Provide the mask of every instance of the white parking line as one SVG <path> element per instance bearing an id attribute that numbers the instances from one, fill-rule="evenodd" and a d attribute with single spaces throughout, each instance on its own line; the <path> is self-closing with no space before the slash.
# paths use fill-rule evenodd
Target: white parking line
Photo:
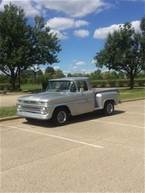
<path id="1" fill-rule="evenodd" d="M 98 123 L 97 122 L 99 123 L 108 124 L 114 125 L 123 126 L 129 127 L 127 126 L 137 128 L 144 129 L 144 126 L 140 126 L 131 124 L 127 124 L 115 122 L 113 121 L 114 122 L 107 121 L 93 120 L 90 121 Z"/>
<path id="2" fill-rule="evenodd" d="M 67 141 L 74 143 L 80 144 L 88 146 L 95 148 L 98 148 L 103 149 L 104 147 L 102 146 L 89 143 L 82 141 L 81 141 L 74 139 L 68 138 L 61 136 L 49 134 L 41 132 L 36 131 L 32 130 L 34 131 L 27 129 L 25 129 L 13 126 L 6 126 L 13 129 L 16 129 L 22 131 L 31 133 L 39 135 L 46 136 L 57 139 Z"/>

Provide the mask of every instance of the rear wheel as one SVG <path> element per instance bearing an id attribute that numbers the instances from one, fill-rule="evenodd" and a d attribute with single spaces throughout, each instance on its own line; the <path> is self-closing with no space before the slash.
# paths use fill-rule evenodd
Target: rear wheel
<path id="1" fill-rule="evenodd" d="M 107 101 L 104 106 L 104 109 L 103 110 L 105 115 L 109 116 L 113 114 L 114 112 L 114 102 L 112 101 Z"/>
<path id="2" fill-rule="evenodd" d="M 69 111 L 67 109 L 63 108 L 59 108 L 55 110 L 53 115 L 53 119 L 52 117 L 54 124 L 55 124 L 59 126 L 64 125 L 68 122 L 70 115 Z"/>

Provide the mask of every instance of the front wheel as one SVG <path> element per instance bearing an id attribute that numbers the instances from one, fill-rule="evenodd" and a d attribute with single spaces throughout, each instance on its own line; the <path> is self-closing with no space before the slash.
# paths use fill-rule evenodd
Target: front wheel
<path id="1" fill-rule="evenodd" d="M 104 106 L 104 109 L 103 110 L 105 115 L 109 116 L 113 114 L 114 112 L 114 103 L 111 101 L 107 101 Z"/>
<path id="2" fill-rule="evenodd" d="M 59 108 L 61 109 L 56 109 L 53 115 L 53 119 L 52 117 L 53 121 L 53 123 L 58 126 L 60 126 L 64 125 L 68 122 L 69 118 L 69 114 L 68 110 L 64 108 L 65 109 L 61 108 L 63 109 Z"/>

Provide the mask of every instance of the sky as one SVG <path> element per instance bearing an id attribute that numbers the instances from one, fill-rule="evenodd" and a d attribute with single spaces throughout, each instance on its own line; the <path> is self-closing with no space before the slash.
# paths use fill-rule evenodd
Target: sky
<path id="1" fill-rule="evenodd" d="M 18 6 L 23 8 L 28 19 L 30 22 L 35 15 L 40 15 L 44 17 L 46 25 L 50 27 L 52 33 L 56 33 L 60 41 L 61 46 L 62 50 L 58 55 L 60 62 L 56 64 L 52 64 L 54 68 L 63 70 L 66 74 L 70 72 L 73 73 L 89 73 L 97 70 L 93 59 L 96 53 L 103 49 L 104 44 L 106 40 L 107 35 L 118 29 L 119 25 L 127 22 L 131 22 L 137 32 L 140 30 L 140 21 L 143 16 L 145 16 L 145 0 L 0 0 L 0 10 L 3 10 L 5 4 L 8 4 L 10 1 Z"/>

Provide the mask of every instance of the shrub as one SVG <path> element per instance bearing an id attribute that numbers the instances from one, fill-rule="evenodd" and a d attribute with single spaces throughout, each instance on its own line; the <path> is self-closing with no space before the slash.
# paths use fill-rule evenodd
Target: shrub
<path id="1" fill-rule="evenodd" d="M 10 84 L 8 83 L 4 83 L 0 84 L 0 90 L 3 91 L 12 91 L 12 88 Z M 19 86 L 20 85 L 16 84 L 16 90 L 19 90 Z"/>
<path id="2" fill-rule="evenodd" d="M 144 87 L 145 85 L 145 79 L 136 79 L 135 81 L 135 85 L 140 87 Z"/>
<path id="3" fill-rule="evenodd" d="M 103 87 L 128 87 L 129 85 L 129 80 L 119 79 L 121 80 L 91 80 L 91 83 L 93 87 L 98 87 L 96 88 Z M 144 87 L 145 85 L 145 79 L 136 79 L 135 82 L 135 86 L 137 86 Z"/>

